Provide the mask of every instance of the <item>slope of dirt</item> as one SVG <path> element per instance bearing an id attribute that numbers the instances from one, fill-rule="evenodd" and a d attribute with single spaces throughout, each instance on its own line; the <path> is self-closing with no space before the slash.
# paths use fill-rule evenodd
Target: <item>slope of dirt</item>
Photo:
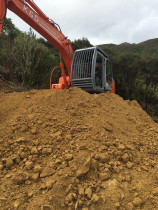
<path id="1" fill-rule="evenodd" d="M 0 199 L 0 209 L 41 209 L 48 210 L 79 209 L 85 210 L 138 209 L 158 209 L 158 126 L 142 109 L 136 101 L 125 101 L 117 95 L 108 93 L 104 94 L 94 95 L 89 94 L 77 88 L 60 91 L 43 90 L 18 93 L 15 92 L 11 93 L 0 92 Z"/>

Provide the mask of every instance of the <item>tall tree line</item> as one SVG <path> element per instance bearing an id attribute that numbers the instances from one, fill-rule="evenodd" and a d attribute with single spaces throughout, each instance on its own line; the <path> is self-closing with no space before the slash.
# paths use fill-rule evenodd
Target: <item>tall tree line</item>
<path id="1" fill-rule="evenodd" d="M 129 100 L 136 100 L 141 104 L 144 109 L 148 111 L 151 115 L 155 115 L 158 116 L 158 58 L 154 57 L 147 57 L 136 53 L 128 52 L 116 53 L 112 50 L 103 48 L 106 52 L 107 50 L 112 61 L 113 65 L 114 78 L 116 82 L 116 93 L 123 97 L 124 99 Z"/>

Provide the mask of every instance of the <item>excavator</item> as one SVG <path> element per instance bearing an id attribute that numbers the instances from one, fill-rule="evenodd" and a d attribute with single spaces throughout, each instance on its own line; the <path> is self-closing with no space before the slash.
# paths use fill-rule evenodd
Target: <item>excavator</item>
<path id="1" fill-rule="evenodd" d="M 97 46 L 88 48 L 80 49 L 73 52 L 71 44 L 67 37 L 65 37 L 61 30 L 59 25 L 45 15 L 41 10 L 34 2 L 33 0 L 0 0 L 0 34 L 1 34 L 3 23 L 5 19 L 8 8 L 10 10 L 18 16 L 36 31 L 54 46 L 58 51 L 60 55 L 60 65 L 54 68 L 51 74 L 50 79 L 50 89 L 67 89 L 71 87 L 77 87 L 91 93 L 100 93 L 110 91 L 111 93 L 115 93 L 115 82 L 113 79 L 112 69 L 112 65 L 107 54 Z M 58 84 L 52 84 L 51 80 L 53 72 L 58 68 L 62 69 L 61 70 L 61 76 L 59 80 Z"/>

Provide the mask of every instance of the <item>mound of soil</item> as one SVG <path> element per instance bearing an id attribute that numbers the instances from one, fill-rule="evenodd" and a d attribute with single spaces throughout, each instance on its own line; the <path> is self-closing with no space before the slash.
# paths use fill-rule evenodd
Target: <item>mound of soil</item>
<path id="1" fill-rule="evenodd" d="M 0 92 L 0 199 L 0 209 L 38 209 L 48 210 L 79 209 L 85 210 L 138 209 L 158 209 L 158 126 L 142 109 L 136 101 L 125 101 L 117 95 L 108 93 L 104 94 L 89 94 L 80 89 L 74 88 L 67 90 L 59 91 L 45 90 L 16 93 L 17 92 L 10 93 Z"/>

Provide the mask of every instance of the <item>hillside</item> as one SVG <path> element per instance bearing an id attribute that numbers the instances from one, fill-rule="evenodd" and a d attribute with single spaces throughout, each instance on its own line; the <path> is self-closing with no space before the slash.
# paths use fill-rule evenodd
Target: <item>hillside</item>
<path id="1" fill-rule="evenodd" d="M 138 54 L 149 57 L 152 56 L 157 58 L 158 50 L 158 38 L 154 39 L 153 39 L 142 42 L 137 44 L 133 44 L 127 43 L 126 42 L 119 45 L 111 44 L 106 44 L 100 45 L 101 48 L 106 51 L 105 49 L 107 49 L 107 48 L 117 53 L 118 52 L 130 52 Z"/>
<path id="2" fill-rule="evenodd" d="M 36 210 L 68 210 L 79 209 L 84 210 L 143 209 L 158 209 L 158 187 L 157 183 L 158 179 L 158 126 L 142 109 L 136 101 L 125 101 L 118 95 L 107 93 L 105 94 L 93 95 L 76 88 L 61 91 L 41 90 L 39 91 L 35 90 L 19 93 L 15 92 L 10 93 L 2 91 L 0 93 L 0 189 L 0 209 Z"/>

